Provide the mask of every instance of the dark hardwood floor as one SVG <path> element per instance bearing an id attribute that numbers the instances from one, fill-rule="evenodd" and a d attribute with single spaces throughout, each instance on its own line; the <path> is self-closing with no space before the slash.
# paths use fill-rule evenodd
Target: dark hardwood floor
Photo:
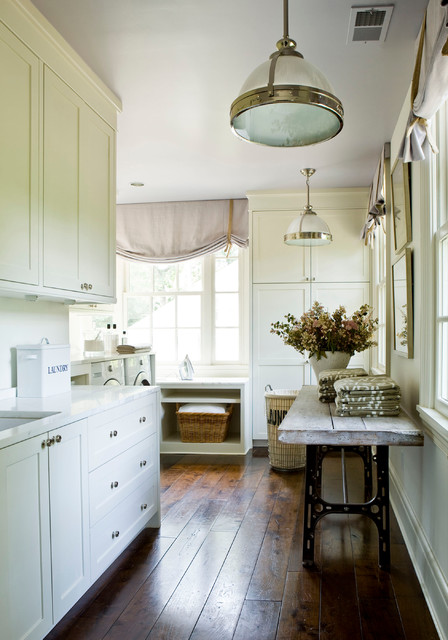
<path id="1" fill-rule="evenodd" d="M 145 530 L 131 546 L 48 636 L 47 640 L 232 640 L 434 640 L 438 637 L 393 514 L 391 520 L 391 573 L 380 571 L 377 565 L 377 532 L 372 522 L 359 516 L 329 516 L 321 521 L 316 542 L 316 568 L 304 569 L 301 564 L 303 472 L 275 472 L 270 468 L 265 450 L 256 450 L 244 457 L 204 456 L 162 456 L 161 469 L 162 503 L 162 525 L 160 531 Z M 336 457 L 326 459 L 323 491 L 327 499 L 337 499 L 340 489 L 340 462 Z M 348 459 L 350 500 L 359 500 L 361 469 L 358 457 Z"/>

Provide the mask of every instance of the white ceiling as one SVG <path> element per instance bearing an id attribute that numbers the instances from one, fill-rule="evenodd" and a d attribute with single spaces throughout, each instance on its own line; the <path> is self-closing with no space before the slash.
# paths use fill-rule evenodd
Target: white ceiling
<path id="1" fill-rule="evenodd" d="M 381 3 L 395 5 L 385 43 L 346 43 L 351 6 L 364 6 L 361 0 L 289 0 L 289 35 L 297 41 L 297 49 L 326 75 L 343 104 L 345 112 L 344 128 L 336 138 L 312 147 L 281 149 L 263 147 L 244 142 L 231 133 L 229 122 L 229 108 L 250 72 L 269 57 L 283 33 L 283 0 L 32 0 L 38 8 L 98 75 L 122 100 L 123 110 L 118 119 L 117 202 L 168 201 L 243 197 L 249 190 L 280 189 L 302 189 L 305 181 L 298 171 L 304 166 L 318 169 L 310 188 L 369 186 L 383 143 L 390 139 L 412 76 L 415 43 L 427 0 L 397 0 Z M 135 180 L 146 185 L 140 188 L 129 186 Z"/>

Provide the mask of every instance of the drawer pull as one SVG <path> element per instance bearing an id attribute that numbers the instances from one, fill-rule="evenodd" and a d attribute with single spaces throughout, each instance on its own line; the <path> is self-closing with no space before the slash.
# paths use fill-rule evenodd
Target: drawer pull
<path id="1" fill-rule="evenodd" d="M 117 488 L 119 484 L 118 481 L 113 481 L 115 482 L 111 482 L 111 489 Z"/>
<path id="2" fill-rule="evenodd" d="M 59 443 L 62 441 L 62 435 L 57 435 L 55 439 L 56 442 Z"/>
<path id="3" fill-rule="evenodd" d="M 119 536 L 119 531 L 113 531 L 112 534 L 112 539 L 118 538 Z"/>
<path id="4" fill-rule="evenodd" d="M 112 431 L 110 431 L 110 438 L 115 437 L 118 435 L 118 431 L 116 430 Z"/>
<path id="5" fill-rule="evenodd" d="M 141 462 L 140 460 L 140 466 L 142 467 L 146 466 L 147 462 L 146 460 L 142 460 Z"/>
<path id="6" fill-rule="evenodd" d="M 141 506 L 141 510 L 146 510 L 148 506 L 146 503 L 143 503 Z"/>
<path id="7" fill-rule="evenodd" d="M 141 418 L 140 416 L 139 422 L 142 423 L 146 422 L 146 416 L 142 416 Z"/>

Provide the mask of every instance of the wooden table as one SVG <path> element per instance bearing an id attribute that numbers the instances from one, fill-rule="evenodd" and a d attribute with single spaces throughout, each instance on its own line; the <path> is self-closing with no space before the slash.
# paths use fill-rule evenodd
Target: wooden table
<path id="1" fill-rule="evenodd" d="M 377 527 L 379 539 L 379 566 L 388 571 L 390 564 L 389 485 L 388 450 L 389 445 L 404 446 L 423 446 L 423 432 L 402 412 L 396 417 L 363 418 L 359 417 L 339 417 L 335 415 L 335 405 L 319 402 L 316 386 L 304 386 L 279 427 L 278 434 L 280 442 L 306 445 L 306 465 L 303 554 L 302 561 L 304 566 L 312 566 L 314 562 L 314 540 L 315 528 L 320 519 L 332 513 L 360 514 L 370 518 Z M 342 461 L 343 503 L 331 503 L 323 499 L 321 495 L 323 458 L 331 451 L 340 451 Z M 365 503 L 348 502 L 345 462 L 345 452 L 354 452 L 362 457 L 364 465 L 364 481 Z M 373 496 L 372 462 L 376 464 L 376 490 Z"/>

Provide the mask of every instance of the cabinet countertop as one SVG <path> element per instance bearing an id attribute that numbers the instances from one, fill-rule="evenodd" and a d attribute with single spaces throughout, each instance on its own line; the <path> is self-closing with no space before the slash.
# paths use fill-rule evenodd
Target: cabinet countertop
<path id="1" fill-rule="evenodd" d="M 42 398 L 20 398 L 13 396 L 0 399 L 0 449 L 70 423 L 118 406 L 124 405 L 133 401 L 158 392 L 159 388 L 155 386 L 83 386 L 73 386 L 69 392 Z M 1 424 L 3 418 L 15 418 L 29 417 L 31 421 L 15 426 L 10 426 L 2 429 Z M 35 414 L 43 413 L 52 414 L 35 420 L 31 417 Z"/>
<path id="2" fill-rule="evenodd" d="M 154 355 L 154 352 L 150 350 L 140 351 L 133 353 L 119 354 L 118 352 L 114 353 L 110 353 L 88 357 L 76 352 L 71 355 L 71 365 L 79 365 L 110 361 L 111 360 L 124 360 L 131 357 L 136 357 L 143 356 Z"/>

